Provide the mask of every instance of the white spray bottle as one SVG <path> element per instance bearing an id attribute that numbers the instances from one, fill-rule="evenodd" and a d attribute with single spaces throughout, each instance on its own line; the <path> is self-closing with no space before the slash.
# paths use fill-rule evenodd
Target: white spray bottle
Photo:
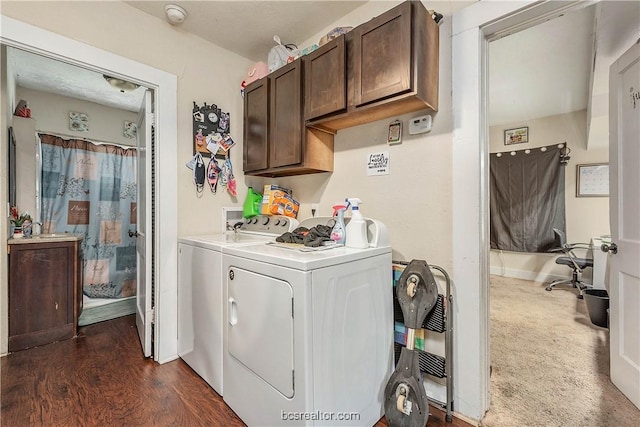
<path id="1" fill-rule="evenodd" d="M 333 206 L 334 211 L 333 216 L 336 217 L 336 222 L 331 232 L 330 238 L 337 244 L 345 245 L 346 236 L 346 227 L 344 221 L 344 213 L 347 209 L 347 206 L 337 204 Z"/>
<path id="2" fill-rule="evenodd" d="M 352 211 L 352 215 L 350 220 L 346 227 L 346 240 L 345 245 L 346 247 L 363 249 L 369 247 L 369 244 L 367 236 L 367 229 L 366 222 L 359 209 L 359 205 L 363 202 L 357 198 L 347 198 L 346 200 L 351 207 Z"/>

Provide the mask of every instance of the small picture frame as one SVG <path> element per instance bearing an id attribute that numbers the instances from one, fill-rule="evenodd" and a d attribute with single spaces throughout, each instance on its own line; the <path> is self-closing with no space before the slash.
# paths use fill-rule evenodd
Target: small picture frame
<path id="1" fill-rule="evenodd" d="M 123 132 L 123 136 L 124 136 L 131 139 L 136 138 L 137 134 L 137 124 L 130 121 L 124 121 Z"/>
<path id="2" fill-rule="evenodd" d="M 69 111 L 69 129 L 74 131 L 83 132 L 89 131 L 88 115 L 84 113 Z"/>
<path id="3" fill-rule="evenodd" d="M 529 142 L 528 133 L 528 127 L 520 127 L 518 128 L 508 129 L 504 131 L 504 145 L 509 145 L 516 144 L 525 143 Z"/>
<path id="4" fill-rule="evenodd" d="M 576 197 L 605 197 L 609 196 L 609 163 L 595 163 L 593 164 L 581 164 L 577 165 L 576 176 Z"/>

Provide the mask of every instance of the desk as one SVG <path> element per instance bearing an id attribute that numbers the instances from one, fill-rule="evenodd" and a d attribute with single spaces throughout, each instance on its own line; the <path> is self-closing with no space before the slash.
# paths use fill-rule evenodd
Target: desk
<path id="1" fill-rule="evenodd" d="M 600 248 L 603 242 L 603 237 L 592 237 L 590 244 L 591 248 L 587 252 L 586 257 L 593 257 L 593 267 L 591 273 L 591 282 L 594 289 L 608 289 L 608 254 L 602 252 Z M 585 279 L 588 279 L 587 268 L 584 273 L 587 273 Z M 604 238 L 606 242 L 610 241 L 610 238 Z"/>

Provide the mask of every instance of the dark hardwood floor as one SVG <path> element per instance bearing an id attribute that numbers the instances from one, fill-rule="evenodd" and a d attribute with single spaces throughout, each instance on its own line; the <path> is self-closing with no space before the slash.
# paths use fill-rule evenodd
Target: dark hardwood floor
<path id="1" fill-rule="evenodd" d="M 191 426 L 244 426 L 242 422 L 213 390 L 180 359 L 161 365 L 143 357 L 135 325 L 135 315 L 120 318 L 80 328 L 77 338 L 14 353 L 0 359 L 0 425 L 5 426 Z M 461 427 L 470 425 L 455 418 L 453 423 L 445 423 L 443 411 L 431 407 L 432 414 L 427 425 L 435 427 Z M 388 426 L 383 418 L 375 427 Z"/>

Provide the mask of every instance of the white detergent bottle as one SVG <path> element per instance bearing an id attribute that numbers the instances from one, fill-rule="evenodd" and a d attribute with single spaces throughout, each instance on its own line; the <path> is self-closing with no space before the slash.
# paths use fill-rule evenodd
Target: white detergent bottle
<path id="1" fill-rule="evenodd" d="M 346 227 L 346 240 L 345 245 L 346 247 L 363 249 L 369 247 L 369 244 L 367 236 L 367 229 L 366 222 L 359 209 L 359 205 L 363 202 L 357 198 L 347 198 L 348 206 L 350 205 L 352 210 L 352 215 L 350 220 Z"/>

